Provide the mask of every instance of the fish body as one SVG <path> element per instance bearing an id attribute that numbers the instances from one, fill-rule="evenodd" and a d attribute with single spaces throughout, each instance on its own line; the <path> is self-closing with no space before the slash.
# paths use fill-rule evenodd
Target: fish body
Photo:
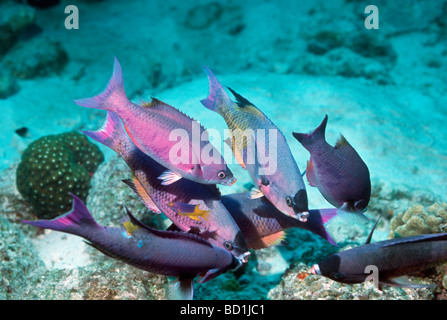
<path id="1" fill-rule="evenodd" d="M 328 119 L 327 114 L 319 127 L 309 134 L 293 133 L 294 137 L 310 152 L 310 159 L 307 164 L 306 175 L 310 185 L 318 188 L 320 192 L 326 200 L 342 212 L 353 214 L 361 218 L 366 218 L 363 214 L 366 209 L 370 199 L 371 189 L 370 174 L 367 166 L 355 150 L 342 135 L 334 147 L 327 143 L 325 139 L 325 131 Z"/>
<path id="2" fill-rule="evenodd" d="M 122 119 L 127 133 L 140 150 L 167 168 L 165 174 L 160 177 L 166 185 L 183 178 L 206 184 L 217 184 L 232 185 L 236 180 L 219 152 L 208 139 L 208 135 L 204 128 L 196 121 L 173 107 L 153 98 L 150 102 L 139 105 L 129 101 L 125 93 L 121 67 L 117 59 L 115 57 L 114 71 L 107 87 L 102 93 L 92 98 L 74 100 L 76 104 L 86 107 L 100 109 L 114 112 Z"/>
<path id="3" fill-rule="evenodd" d="M 406 237 L 371 243 L 363 245 L 331 255 L 318 264 L 312 267 L 312 273 L 316 274 L 320 274 L 336 281 L 349 284 L 364 282 L 369 275 L 367 267 L 372 266 L 376 267 L 378 271 L 378 283 L 395 286 L 408 287 L 426 287 L 426 285 L 420 285 L 408 282 L 403 276 L 412 273 L 425 270 L 440 264 L 447 262 L 447 233 L 442 234 L 434 234 Z"/>
<path id="4" fill-rule="evenodd" d="M 84 204 L 77 196 L 73 195 L 73 206 L 71 211 L 55 219 L 51 220 L 23 221 L 23 222 L 34 226 L 72 234 L 79 236 L 87 240 L 89 244 L 105 254 L 140 269 L 150 272 L 179 278 L 188 289 L 183 298 L 192 298 L 192 279 L 198 275 L 202 275 L 198 282 L 203 283 L 229 270 L 239 267 L 242 263 L 228 251 L 215 246 L 198 236 L 182 232 L 162 231 L 151 228 L 141 223 L 128 211 L 129 219 L 120 227 L 107 227 L 97 224 Z"/>
<path id="5" fill-rule="evenodd" d="M 323 225 L 335 216 L 335 209 L 331 209 L 309 210 L 309 216 L 306 222 L 302 222 L 297 219 L 284 215 L 264 197 L 253 199 L 247 199 L 245 193 L 239 193 L 237 194 L 231 194 L 222 196 L 222 202 L 235 220 L 241 230 L 248 247 L 254 249 L 260 249 L 279 244 L 285 237 L 286 230 L 292 228 L 300 228 L 308 230 L 320 236 L 332 244 L 337 245 L 331 237 Z"/>
<path id="6" fill-rule="evenodd" d="M 182 179 L 173 184 L 165 185 L 157 177 L 167 169 L 153 159 L 142 152 L 128 137 L 118 116 L 112 112 L 108 112 L 107 117 L 101 129 L 97 131 L 82 131 L 86 135 L 110 148 L 120 155 L 132 172 L 133 178 L 125 181 L 140 198 L 151 211 L 165 214 L 180 230 L 186 232 L 197 232 L 216 246 L 224 248 L 245 261 L 250 254 L 243 238 L 241 231 L 234 220 L 220 201 L 221 195 L 216 185 L 201 184 L 187 179 Z"/>
<path id="7" fill-rule="evenodd" d="M 209 80 L 209 96 L 200 102 L 207 108 L 220 114 L 224 119 L 230 131 L 230 140 L 232 149 L 236 159 L 248 172 L 255 184 L 257 189 L 251 193 L 251 198 L 264 196 L 284 214 L 305 221 L 308 216 L 308 203 L 307 194 L 301 174 L 283 134 L 265 114 L 246 99 L 229 88 L 235 97 L 237 102 L 231 100 L 213 73 L 205 67 L 205 71 Z"/>

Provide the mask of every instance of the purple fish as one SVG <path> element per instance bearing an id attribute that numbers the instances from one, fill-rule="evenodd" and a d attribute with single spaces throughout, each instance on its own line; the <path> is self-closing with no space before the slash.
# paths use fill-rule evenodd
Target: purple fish
<path id="1" fill-rule="evenodd" d="M 355 150 L 342 135 L 334 147 L 328 144 L 325 139 L 325 131 L 328 119 L 327 114 L 319 127 L 309 134 L 297 133 L 292 134 L 310 153 L 311 157 L 307 163 L 306 174 L 308 180 L 311 186 L 317 187 L 326 200 L 334 206 L 339 208 L 338 213 L 348 213 L 367 220 L 366 216 L 363 213 L 366 209 L 370 199 L 371 191 L 371 187 L 370 176 L 368 168 Z"/>
<path id="2" fill-rule="evenodd" d="M 53 220 L 21 221 L 37 227 L 73 234 L 86 239 L 88 244 L 111 257 L 143 270 L 167 276 L 177 277 L 179 281 L 171 284 L 173 298 L 192 299 L 193 293 L 193 279 L 200 274 L 199 283 L 204 283 L 229 270 L 237 268 L 241 265 L 240 261 L 227 251 L 214 246 L 199 236 L 182 232 L 162 231 L 151 228 L 141 223 L 127 210 L 129 219 L 124 222 L 122 227 L 105 227 L 97 224 L 84 204 L 77 196 L 73 195 L 73 206 L 71 211 Z"/>
<path id="3" fill-rule="evenodd" d="M 329 209 L 309 210 L 309 216 L 307 222 L 302 222 L 296 219 L 283 214 L 264 197 L 253 199 L 247 199 L 245 193 L 239 193 L 237 194 L 231 194 L 222 196 L 222 202 L 231 214 L 241 230 L 248 247 L 254 249 L 259 249 L 268 247 L 279 244 L 285 238 L 287 229 L 294 228 L 300 228 L 308 230 L 318 235 L 332 244 L 337 245 L 323 225 L 336 215 L 335 209 Z"/>
<path id="4" fill-rule="evenodd" d="M 229 88 L 237 102 L 232 101 L 216 77 L 209 69 L 204 67 L 209 80 L 209 96 L 201 102 L 205 107 L 220 114 L 224 119 L 231 133 L 230 142 L 235 158 L 247 171 L 255 184 L 255 187 L 250 194 L 250 198 L 265 196 L 274 206 L 284 214 L 291 216 L 305 222 L 308 216 L 308 199 L 304 183 L 298 167 L 288 145 L 287 141 L 282 133 L 276 126 L 263 112 L 242 96 Z"/>
<path id="5" fill-rule="evenodd" d="M 377 273 L 375 279 L 376 283 L 394 286 L 416 288 L 433 286 L 429 285 L 411 283 L 405 275 L 425 270 L 447 262 L 447 233 L 439 234 L 431 234 L 406 237 L 370 243 L 372 232 L 367 240 L 366 244 L 331 255 L 321 262 L 313 266 L 311 270 L 312 274 L 320 274 L 335 281 L 350 284 L 364 282 L 367 277 L 371 277 L 371 270 L 374 277 L 374 269 Z"/>
<path id="6" fill-rule="evenodd" d="M 82 131 L 86 135 L 110 148 L 120 155 L 132 172 L 133 178 L 125 181 L 140 198 L 149 209 L 156 212 L 165 214 L 179 229 L 185 232 L 194 232 L 198 233 L 213 244 L 229 251 L 246 262 L 250 254 L 243 238 L 241 231 L 234 220 L 220 201 L 221 195 L 216 185 L 202 184 L 186 179 L 182 179 L 173 184 L 165 185 L 157 177 L 167 169 L 153 159 L 142 152 L 129 138 L 123 128 L 120 118 L 112 112 L 108 112 L 107 117 L 101 129 L 97 131 Z"/>
<path id="7" fill-rule="evenodd" d="M 113 74 L 106 89 L 100 95 L 90 98 L 75 100 L 76 104 L 89 108 L 101 109 L 114 112 L 122 119 L 127 133 L 137 147 L 149 156 L 168 169 L 159 178 L 166 184 L 174 183 L 183 177 L 190 180 L 206 184 L 215 184 L 232 185 L 236 180 L 219 152 L 208 139 L 208 135 L 204 128 L 193 119 L 176 109 L 158 100 L 153 98 L 151 102 L 140 105 L 130 102 L 125 93 L 121 67 L 116 57 Z"/>

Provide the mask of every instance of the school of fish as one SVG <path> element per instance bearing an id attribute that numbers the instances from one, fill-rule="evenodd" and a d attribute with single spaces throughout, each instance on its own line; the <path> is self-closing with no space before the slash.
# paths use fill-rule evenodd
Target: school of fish
<path id="1" fill-rule="evenodd" d="M 93 97 L 74 101 L 77 105 L 108 111 L 102 127 L 96 131 L 81 131 L 87 136 L 115 151 L 129 167 L 131 176 L 123 180 L 153 213 L 165 215 L 173 224 L 166 230 L 158 230 L 144 225 L 124 206 L 126 214 L 121 227 L 100 226 L 94 219 L 83 202 L 73 193 L 73 210 L 52 220 L 22 221 L 32 226 L 73 234 L 85 239 L 88 244 L 105 254 L 140 269 L 175 278 L 168 281 L 167 294 L 168 299 L 193 299 L 195 277 L 202 284 L 226 272 L 236 270 L 249 260 L 251 251 L 280 244 L 285 238 L 287 228 L 303 228 L 337 246 L 324 225 L 336 216 L 348 214 L 369 221 L 365 214 L 371 195 L 371 185 L 368 167 L 345 137 L 341 136 L 334 148 L 325 141 L 325 131 L 328 120 L 327 114 L 319 127 L 309 134 L 292 132 L 294 136 L 310 154 L 305 173 L 310 186 L 315 187 L 334 208 L 309 209 L 306 187 L 300 171 L 287 142 L 286 137 L 258 107 L 232 89 L 228 88 L 236 101 L 232 100 L 211 70 L 204 67 L 209 83 L 209 96 L 200 101 L 204 107 L 221 115 L 231 132 L 229 144 L 237 161 L 247 172 L 253 181 L 254 187 L 250 192 L 221 195 L 217 184 L 232 186 L 236 180 L 220 153 L 209 140 L 205 128 L 183 112 L 155 98 L 140 105 L 129 101 L 125 92 L 121 66 L 115 57 L 113 75 L 103 92 Z M 332 255 L 312 268 L 312 273 L 322 275 L 339 282 L 354 283 L 364 281 L 367 275 L 364 270 L 366 265 L 375 264 L 381 273 L 380 284 L 409 286 L 393 279 L 414 270 L 419 270 L 447 260 L 446 234 L 404 238 L 365 245 Z M 266 161 L 266 154 L 276 156 L 276 161 Z M 180 143 L 169 136 L 174 132 L 180 137 Z M 202 137 L 198 142 L 193 139 L 195 133 Z M 211 155 L 211 161 L 202 155 Z M 396 251 L 406 252 L 397 256 Z"/>

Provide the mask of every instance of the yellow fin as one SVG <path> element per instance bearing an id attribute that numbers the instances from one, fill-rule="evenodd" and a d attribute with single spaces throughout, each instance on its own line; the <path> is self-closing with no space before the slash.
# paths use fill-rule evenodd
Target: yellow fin
<path id="1" fill-rule="evenodd" d="M 279 231 L 279 232 L 272 234 L 268 236 L 261 238 L 262 243 L 267 247 L 274 246 L 279 244 L 285 239 L 286 235 L 287 234 L 283 231 Z"/>
<path id="2" fill-rule="evenodd" d="M 138 226 L 137 226 L 130 221 L 129 220 L 125 220 L 127 221 L 124 221 L 123 225 L 127 232 L 128 237 L 129 236 L 133 236 L 135 231 L 138 229 Z"/>
<path id="3" fill-rule="evenodd" d="M 180 214 L 185 215 L 194 220 L 200 221 L 199 217 L 201 217 L 206 221 L 208 221 L 210 212 L 210 210 L 203 210 L 199 208 L 199 204 L 198 203 L 192 213 L 183 213 L 179 212 Z"/>

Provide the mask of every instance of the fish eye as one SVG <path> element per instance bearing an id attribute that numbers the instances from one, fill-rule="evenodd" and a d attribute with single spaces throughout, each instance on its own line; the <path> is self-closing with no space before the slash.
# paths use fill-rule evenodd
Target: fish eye
<path id="1" fill-rule="evenodd" d="M 227 176 L 226 175 L 225 171 L 220 171 L 221 172 L 218 172 L 217 176 L 219 177 L 217 178 L 223 179 Z"/>
<path id="2" fill-rule="evenodd" d="M 340 279 L 344 277 L 344 274 L 340 272 L 336 272 L 334 275 L 334 279 Z"/>
<path id="3" fill-rule="evenodd" d="M 233 246 L 231 242 L 227 241 L 225 241 L 224 244 L 224 248 L 228 250 L 232 250 L 233 248 Z"/>
<path id="4" fill-rule="evenodd" d="M 292 207 L 293 205 L 293 201 L 291 197 L 287 197 L 286 200 L 286 202 L 287 206 Z"/>

